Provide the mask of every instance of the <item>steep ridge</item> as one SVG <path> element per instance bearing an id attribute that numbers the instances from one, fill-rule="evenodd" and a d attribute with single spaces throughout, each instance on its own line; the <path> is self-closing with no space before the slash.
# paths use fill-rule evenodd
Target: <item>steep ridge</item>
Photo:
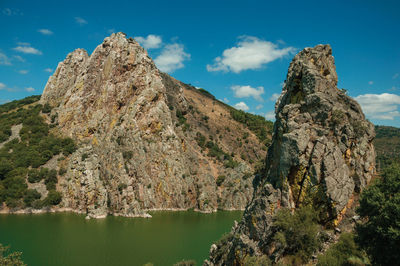
<path id="1" fill-rule="evenodd" d="M 232 109 L 210 96 L 204 91 L 178 81 L 157 69 L 145 50 L 133 38 L 127 38 L 122 32 L 110 36 L 89 55 L 83 49 L 78 49 L 68 55 L 49 79 L 40 101 L 44 105 L 49 104 L 52 108 L 50 116 L 56 125 L 53 133 L 74 138 L 78 143 L 79 150 L 59 162 L 57 168 L 66 168 L 66 173 L 58 178 L 57 189 L 63 193 L 62 207 L 85 213 L 90 217 L 103 217 L 108 214 L 128 216 L 147 216 L 147 210 L 176 209 L 192 208 L 207 212 L 219 209 L 244 209 L 253 192 L 251 176 L 260 160 L 265 159 L 267 139 L 263 140 L 243 124 L 232 119 Z"/>
<path id="2" fill-rule="evenodd" d="M 337 77 L 331 47 L 327 45 L 319 45 L 313 48 L 307 48 L 296 55 L 290 65 L 282 93 L 276 104 L 276 115 L 272 143 L 268 151 L 265 170 L 256 187 L 253 198 L 246 208 L 241 222 L 233 227 L 231 233 L 216 245 L 212 245 L 210 252 L 210 260 L 206 261 L 206 265 L 241 265 L 247 256 L 267 256 L 276 262 L 282 256 L 283 250 L 274 237 L 276 233 L 272 229 L 273 219 L 278 209 L 284 208 L 295 209 L 302 206 L 310 206 L 319 211 L 319 223 L 328 226 L 335 226 L 342 220 L 345 213 L 351 207 L 355 197 L 369 182 L 375 171 L 375 154 L 372 142 L 375 136 L 373 124 L 366 120 L 358 103 L 337 88 Z"/>

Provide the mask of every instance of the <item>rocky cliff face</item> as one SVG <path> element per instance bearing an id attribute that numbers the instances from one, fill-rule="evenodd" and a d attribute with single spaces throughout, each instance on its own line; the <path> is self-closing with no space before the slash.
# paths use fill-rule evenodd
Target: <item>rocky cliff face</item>
<path id="1" fill-rule="evenodd" d="M 295 208 L 309 204 L 320 211 L 320 221 L 324 224 L 330 223 L 337 225 L 353 201 L 353 197 L 367 185 L 375 171 L 375 156 L 372 142 L 375 135 L 373 125 L 366 120 L 358 103 L 336 87 L 337 83 L 337 76 L 330 45 L 319 45 L 313 48 L 307 48 L 296 55 L 290 65 L 286 81 L 281 95 L 276 104 L 276 116 L 272 144 L 269 149 L 264 174 L 257 186 L 253 198 L 247 207 L 241 222 L 233 227 L 230 237 L 211 247 L 209 265 L 239 265 L 247 255 L 257 256 L 266 255 L 276 260 L 282 253 L 282 249 L 275 245 L 271 228 L 274 215 L 279 208 Z"/>
<path id="2" fill-rule="evenodd" d="M 159 71 L 145 50 L 133 39 L 127 39 L 122 32 L 110 36 L 89 55 L 82 49 L 74 50 L 59 66 L 47 84 L 41 99 L 42 104 L 48 103 L 53 107 L 51 115 L 58 125 L 54 131 L 71 137 L 78 141 L 79 150 L 59 163 L 67 170 L 65 175 L 59 177 L 58 189 L 64 194 L 61 206 L 85 213 L 90 217 L 103 217 L 108 214 L 128 216 L 144 216 L 148 210 L 193 208 L 203 211 L 213 211 L 217 209 L 243 209 L 252 195 L 251 179 L 242 179 L 254 171 L 254 163 L 266 155 L 258 138 L 248 129 L 241 124 L 231 119 L 228 108 L 211 97 L 206 96 L 193 87 L 182 83 Z M 238 133 L 248 135 L 247 143 L 240 145 L 236 140 Z M 218 152 L 210 155 L 211 148 Z M 246 159 L 240 158 L 242 153 L 246 154 Z M 222 182 L 215 184 L 218 177 Z"/>

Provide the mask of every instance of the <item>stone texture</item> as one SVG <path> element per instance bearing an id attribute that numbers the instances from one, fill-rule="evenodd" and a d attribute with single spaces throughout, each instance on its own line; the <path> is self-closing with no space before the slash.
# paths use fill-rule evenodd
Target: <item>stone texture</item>
<path id="1" fill-rule="evenodd" d="M 353 201 L 354 195 L 358 193 L 367 185 L 375 171 L 375 154 L 372 142 L 375 135 L 373 125 L 366 120 L 358 103 L 337 87 L 337 77 L 331 47 L 327 45 L 319 45 L 313 48 L 307 48 L 296 55 L 290 65 L 282 93 L 276 104 L 276 116 L 272 144 L 269 148 L 264 175 L 260 179 L 253 198 L 247 207 L 241 222 L 231 230 L 231 235 L 210 249 L 210 260 L 206 261 L 206 265 L 240 265 L 247 254 L 258 256 L 266 254 L 273 260 L 279 259 L 283 251 L 273 240 L 274 233 L 271 229 L 273 216 L 278 209 L 283 207 L 294 209 L 303 205 L 310 205 L 321 209 L 321 223 L 337 225 Z"/>
<path id="2" fill-rule="evenodd" d="M 104 42 L 96 48 L 90 56 L 83 50 L 79 49 L 69 54 L 65 60 L 59 64 L 53 76 L 49 79 L 41 99 L 42 104 L 49 103 L 53 108 L 51 116 L 56 118 L 58 134 L 70 136 L 78 142 L 79 149 L 71 156 L 60 163 L 67 169 L 67 173 L 59 178 L 58 188 L 63 194 L 62 207 L 85 213 L 90 217 L 103 217 L 108 214 L 128 216 L 146 216 L 148 210 L 172 209 L 185 209 L 192 208 L 207 212 L 222 209 L 244 209 L 253 192 L 251 178 L 244 180 L 243 175 L 254 171 L 254 162 L 266 155 L 255 135 L 241 124 L 231 119 L 228 108 L 214 99 L 205 96 L 192 86 L 184 84 L 159 71 L 145 50 L 133 39 L 127 39 L 124 33 L 117 33 L 105 38 Z M 200 148 L 195 139 L 197 132 L 210 137 L 228 154 L 235 153 L 235 159 L 240 164 L 234 169 L 224 167 L 223 163 L 209 156 Z M 240 148 L 236 140 L 237 133 L 249 133 L 249 143 Z M 226 181 L 218 188 L 215 181 L 219 175 L 226 175 Z M 180 123 L 178 112 L 183 114 L 187 126 Z M 246 161 L 239 158 L 242 153 L 248 154 Z M 233 131 L 222 136 L 227 126 Z M 210 117 L 205 122 L 204 116 Z"/>

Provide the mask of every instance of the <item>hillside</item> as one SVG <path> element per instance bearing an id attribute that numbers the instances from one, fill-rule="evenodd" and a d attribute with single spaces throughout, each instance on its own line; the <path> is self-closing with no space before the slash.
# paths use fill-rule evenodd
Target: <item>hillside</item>
<path id="1" fill-rule="evenodd" d="M 376 136 L 374 143 L 376 149 L 377 159 L 376 157 L 377 163 L 377 169 L 379 170 L 389 165 L 394 162 L 400 163 L 400 129 L 398 128 L 386 126 L 375 126 Z"/>
<path id="2" fill-rule="evenodd" d="M 82 48 L 70 53 L 64 61 L 60 63 L 48 82 L 39 103 L 37 96 L 0 106 L 2 123 L 1 160 L 6 160 L 10 167 L 2 169 L 1 196 L 4 211 L 34 211 L 48 206 L 58 205 L 52 208 L 84 213 L 91 217 L 103 217 L 109 214 L 128 216 L 147 216 L 147 210 L 178 209 L 195 209 L 207 212 L 219 209 L 244 209 L 253 192 L 252 174 L 261 167 L 271 138 L 272 124 L 261 117 L 239 111 L 220 102 L 207 92 L 182 83 L 158 70 L 143 48 L 134 40 L 120 33 L 109 36 L 90 56 Z M 17 164 L 18 150 L 24 151 L 37 151 L 23 164 Z M 26 133 L 34 136 L 35 141 L 25 138 Z M 20 172 L 12 171 L 17 165 L 22 168 Z M 46 200 L 48 195 L 57 198 L 52 201 Z M 14 183 L 18 183 L 18 192 L 14 192 Z M 44 158 L 34 163 L 34 158 Z M 14 113 L 16 118 L 9 119 Z M 31 115 L 32 119 L 24 118 Z M 33 200 L 23 200 L 29 197 Z"/>

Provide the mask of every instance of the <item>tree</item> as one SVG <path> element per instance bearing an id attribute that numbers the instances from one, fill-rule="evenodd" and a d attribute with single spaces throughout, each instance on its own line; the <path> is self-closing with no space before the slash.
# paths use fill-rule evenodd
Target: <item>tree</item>
<path id="1" fill-rule="evenodd" d="M 0 245 L 0 265 L 7 266 L 23 266 L 25 265 L 21 258 L 22 254 L 21 252 L 14 252 L 10 253 L 9 251 L 9 247 L 6 247 L 1 244 Z"/>
<path id="2" fill-rule="evenodd" d="M 378 179 L 375 183 L 366 189 L 362 194 L 360 198 L 360 205 L 357 212 L 365 222 L 357 225 L 356 230 L 357 234 L 356 241 L 360 247 L 365 249 L 374 264 L 379 265 L 391 265 L 400 261 L 400 255 L 399 251 L 400 243 L 400 165 L 395 164 L 385 169 L 382 175 L 382 179 Z"/>

